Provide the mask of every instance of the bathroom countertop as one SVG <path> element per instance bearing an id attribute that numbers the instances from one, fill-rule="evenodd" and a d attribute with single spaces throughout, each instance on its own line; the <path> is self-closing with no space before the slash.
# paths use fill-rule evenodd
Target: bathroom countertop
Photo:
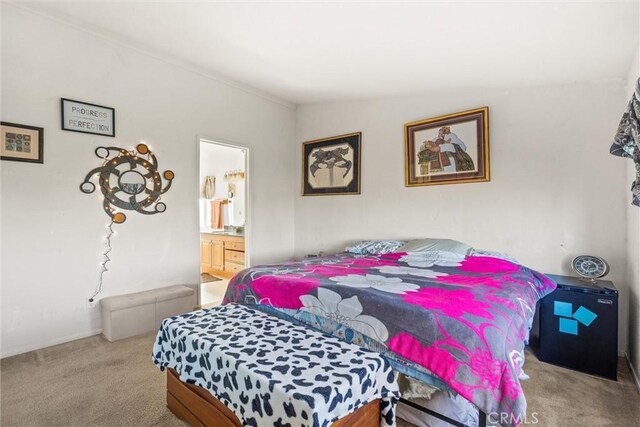
<path id="1" fill-rule="evenodd" d="M 209 229 L 202 229 L 201 228 L 200 233 L 206 234 L 221 235 L 231 236 L 244 237 L 244 232 L 227 231 L 220 229 L 221 230 Z"/>

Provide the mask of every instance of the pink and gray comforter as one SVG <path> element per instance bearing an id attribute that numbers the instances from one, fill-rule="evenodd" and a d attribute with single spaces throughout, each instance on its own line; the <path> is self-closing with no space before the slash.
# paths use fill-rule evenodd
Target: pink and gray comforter
<path id="1" fill-rule="evenodd" d="M 482 256 L 463 256 L 447 252 L 396 253 L 381 255 L 363 255 L 344 254 L 283 264 L 256 267 L 245 270 L 234 277 L 227 291 L 225 302 L 268 305 L 277 309 L 303 311 L 334 321 L 378 342 L 397 355 L 427 369 L 441 379 L 452 389 L 489 414 L 506 414 L 507 424 L 517 425 L 525 417 L 526 403 L 519 381 L 523 351 L 537 300 L 555 289 L 555 283 L 544 275 L 517 264 L 498 258 Z"/>

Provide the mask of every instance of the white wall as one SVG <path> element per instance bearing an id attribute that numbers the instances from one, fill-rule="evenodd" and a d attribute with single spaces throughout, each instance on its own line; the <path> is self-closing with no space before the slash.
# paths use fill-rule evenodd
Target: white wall
<path id="1" fill-rule="evenodd" d="M 640 375 L 640 207 L 631 206 L 631 192 L 627 190 L 627 248 L 629 295 L 629 357 L 635 371 L 636 375 Z M 626 82 L 626 88 L 622 102 L 621 107 L 625 107 L 634 92 L 637 80 L 640 76 L 640 58 L 638 52 L 631 65 Z M 627 174 L 626 181 L 628 190 L 631 182 L 636 179 L 636 173 L 635 164 L 630 160 L 625 159 Z"/>
<path id="2" fill-rule="evenodd" d="M 210 201 L 203 198 L 202 193 L 205 178 L 212 175 L 215 179 L 215 191 L 213 199 L 228 199 L 228 185 L 231 181 L 225 181 L 224 176 L 226 172 L 233 171 L 245 171 L 245 152 L 241 149 L 202 141 L 200 144 L 200 172 L 199 181 L 201 202 L 205 208 L 200 211 L 200 224 L 201 228 L 210 228 L 211 222 L 211 214 Z M 229 214 L 224 218 L 227 224 L 240 226 L 245 224 L 245 205 L 244 201 L 245 193 L 245 179 L 232 181 L 235 185 L 236 190 L 230 204 L 226 207 L 232 206 L 228 210 Z"/>
<path id="3" fill-rule="evenodd" d="M 87 299 L 96 284 L 108 218 L 102 210 L 100 196 L 80 193 L 79 186 L 86 173 L 100 163 L 93 150 L 102 145 L 133 147 L 144 139 L 158 157 L 161 170 L 172 169 L 176 176 L 172 189 L 162 197 L 168 208 L 164 214 L 145 216 L 130 212 L 126 223 L 117 226 L 103 296 L 124 293 L 180 283 L 199 283 L 199 262 L 197 149 L 196 134 L 247 145 L 252 152 L 251 165 L 252 206 L 250 251 L 253 264 L 290 258 L 293 250 L 293 165 L 294 109 L 279 104 L 121 46 L 107 40 L 3 3 L 2 8 L 2 120 L 45 127 L 44 165 L 2 161 L 2 168 L 2 356 L 9 355 L 100 332 L 99 307 L 89 307 Z M 117 138 L 87 135 L 60 130 L 60 97 L 65 97 L 115 107 Z"/>
<path id="4" fill-rule="evenodd" d="M 295 197 L 295 254 L 340 250 L 349 242 L 356 239 L 446 237 L 464 241 L 476 247 L 510 253 L 526 265 L 544 272 L 570 274 L 570 259 L 579 254 L 594 254 L 606 258 L 612 266 L 609 277 L 620 290 L 620 349 L 626 349 L 628 292 L 625 248 L 627 179 L 621 160 L 607 153 L 620 118 L 624 81 L 492 91 L 460 91 L 416 97 L 366 101 L 299 105 L 296 116 L 296 182 L 300 182 L 300 148 L 303 141 L 362 130 L 362 194 L 357 196 Z M 404 184 L 404 123 L 485 105 L 490 107 L 491 182 L 406 188 Z"/>
<path id="5" fill-rule="evenodd" d="M 85 301 L 95 286 L 108 217 L 102 212 L 99 196 L 82 194 L 77 188 L 87 171 L 99 163 L 92 150 L 101 145 L 133 146 L 144 139 L 157 154 L 162 170 L 171 169 L 177 174 L 172 190 L 163 197 L 168 207 L 167 213 L 151 216 L 130 214 L 126 223 L 118 226 L 103 296 L 180 283 L 197 283 L 199 270 L 197 145 L 196 134 L 251 147 L 251 263 L 278 261 L 296 254 L 340 249 L 349 241 L 362 238 L 403 238 L 437 236 L 457 238 L 478 247 L 509 252 L 528 265 L 545 272 L 570 273 L 568 263 L 575 254 L 592 253 L 605 257 L 612 265 L 610 277 L 621 290 L 620 348 L 626 348 L 628 284 L 633 280 L 631 320 L 638 319 L 638 255 L 638 241 L 629 237 L 628 250 L 620 243 L 638 227 L 637 209 L 626 209 L 631 169 L 606 153 L 621 112 L 621 99 L 629 99 L 620 82 L 483 92 L 453 92 L 400 99 L 303 105 L 298 111 L 118 45 L 3 3 L 2 8 L 2 120 L 45 127 L 45 163 L 41 165 L 2 161 L 1 244 L 2 356 L 9 355 L 99 332 L 99 311 Z M 410 188 L 404 187 L 403 123 L 489 104 L 492 182 L 486 183 Z M 362 195 L 354 196 L 300 197 L 300 142 L 354 131 L 363 131 Z M 117 139 L 60 131 L 59 103 L 62 96 L 116 108 Z M 638 330 L 636 322 L 632 354 L 638 367 Z"/>

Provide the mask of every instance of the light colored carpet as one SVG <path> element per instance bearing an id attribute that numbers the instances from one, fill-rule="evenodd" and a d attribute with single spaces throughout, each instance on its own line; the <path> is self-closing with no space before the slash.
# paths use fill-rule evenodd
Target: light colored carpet
<path id="1" fill-rule="evenodd" d="M 631 373 L 624 358 L 618 358 L 618 382 L 584 374 L 538 361 L 534 355 L 528 351 L 524 368 L 530 379 L 522 382 L 528 406 L 528 415 L 537 412 L 538 426 L 574 426 L 597 427 L 601 426 L 632 427 L 640 427 L 640 395 L 633 381 Z"/>
<path id="2" fill-rule="evenodd" d="M 221 304 L 228 286 L 229 279 L 218 279 L 217 281 L 205 283 L 201 283 L 201 307 L 205 308 L 209 308 L 217 306 Z"/>
<path id="3" fill-rule="evenodd" d="M 0 363 L 1 399 L 1 426 L 69 426 L 73 427 L 102 426 L 184 426 L 165 407 L 165 376 L 151 363 L 151 351 L 155 334 L 149 334 L 109 344 L 100 335 L 4 359 Z M 614 382 L 586 375 L 539 362 L 533 355 L 528 354 L 525 370 L 532 378 L 523 383 L 528 402 L 528 414 L 537 413 L 538 426 L 548 427 L 583 426 L 640 426 L 640 396 L 636 390 L 625 362 L 621 359 L 619 365 L 619 382 Z"/>
<path id="4" fill-rule="evenodd" d="M 213 282 L 221 280 L 221 278 L 213 276 L 207 273 L 201 273 L 200 276 L 200 282 L 201 284 L 206 283 Z"/>
<path id="5" fill-rule="evenodd" d="M 165 374 L 160 372 L 150 360 L 155 333 L 111 343 L 100 335 L 8 358 L 1 360 L 1 414 L 0 425 L 5 426 L 63 426 L 78 427 L 101 426 L 109 427 L 124 426 L 185 426 L 166 408 L 165 399 L 166 389 Z"/>

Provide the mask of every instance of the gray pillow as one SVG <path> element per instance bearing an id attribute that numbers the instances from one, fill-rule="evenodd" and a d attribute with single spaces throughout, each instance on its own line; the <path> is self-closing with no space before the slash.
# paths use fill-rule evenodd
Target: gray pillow
<path id="1" fill-rule="evenodd" d="M 450 239 L 444 239 L 427 238 L 423 239 L 415 239 L 409 241 L 397 251 L 402 252 L 415 252 L 438 251 L 444 251 L 451 252 L 462 255 L 468 255 L 472 249 L 472 247 L 462 242 Z"/>
<path id="2" fill-rule="evenodd" d="M 520 263 L 514 258 L 507 254 L 499 252 L 473 248 L 471 252 L 471 256 L 484 256 L 493 257 L 509 261 L 516 264 Z"/>
<path id="3" fill-rule="evenodd" d="M 377 254 L 385 254 L 399 252 L 398 249 L 406 243 L 406 241 L 386 240 L 374 241 L 376 240 L 371 240 L 367 241 L 358 241 L 352 246 L 346 248 L 345 250 L 351 253 L 364 255 Z"/>

